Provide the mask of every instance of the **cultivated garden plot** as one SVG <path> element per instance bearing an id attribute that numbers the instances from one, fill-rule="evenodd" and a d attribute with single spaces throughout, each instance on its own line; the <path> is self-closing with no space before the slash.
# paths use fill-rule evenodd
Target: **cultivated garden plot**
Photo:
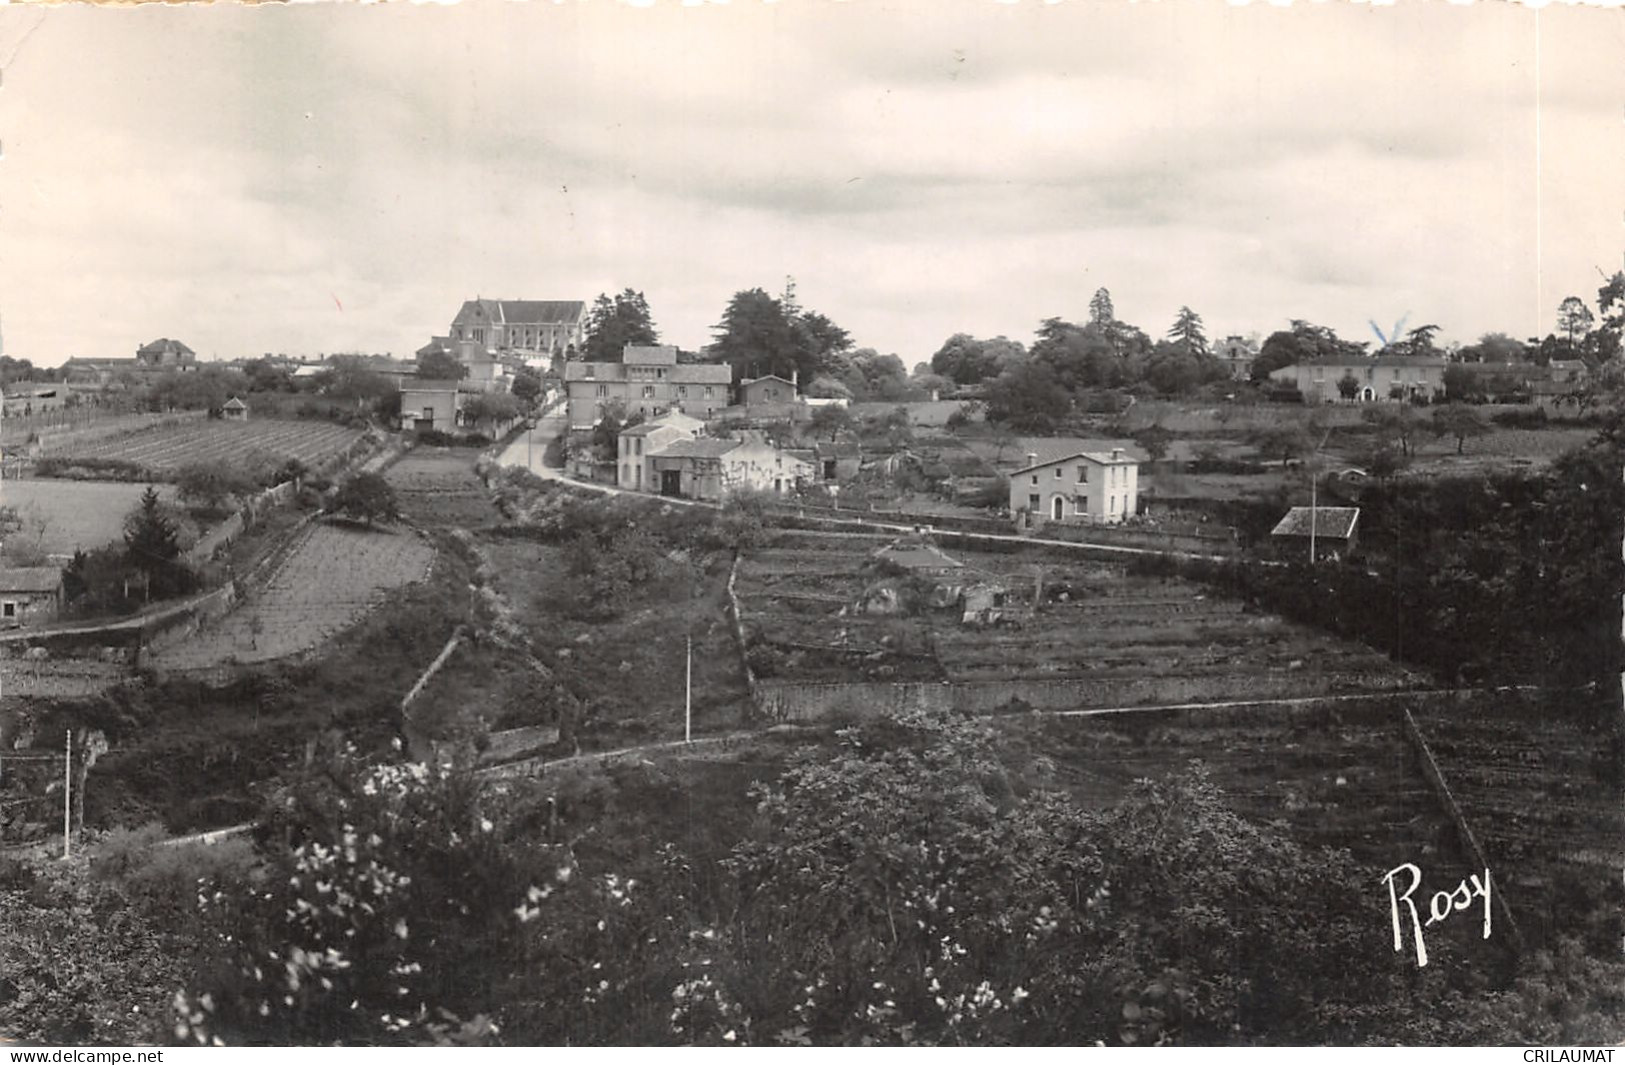
<path id="1" fill-rule="evenodd" d="M 744 556 L 738 584 L 752 664 L 763 679 L 834 682 L 849 678 L 983 682 L 1038 679 L 1100 681 L 1089 698 L 1122 700 L 1124 704 L 1287 697 L 1388 690 L 1411 685 L 1417 679 L 1364 645 L 1333 638 L 1176 579 L 1131 576 L 1120 566 L 1088 561 L 1060 562 L 1015 554 L 949 553 L 965 567 L 942 576 L 888 576 L 875 568 L 869 557 L 885 540 L 791 535 Z M 997 606 L 966 624 L 959 589 L 998 589 Z"/>
<path id="2" fill-rule="evenodd" d="M 307 525 L 293 544 L 271 564 L 271 571 L 255 582 L 244 600 L 226 616 L 209 624 L 187 640 L 155 652 L 149 662 L 160 670 L 189 670 L 270 661 L 312 649 L 352 625 L 392 590 L 426 577 L 435 550 L 420 537 L 405 529 L 364 529 L 348 525 L 317 523 Z"/>
<path id="3" fill-rule="evenodd" d="M 51 457 L 70 463 L 78 459 L 96 460 L 117 459 L 137 464 L 161 479 L 173 475 L 179 468 L 194 463 L 217 461 L 236 463 L 262 458 L 278 464 L 292 459 L 312 468 L 353 446 L 364 434 L 359 430 L 324 422 L 260 420 L 238 423 L 212 420 L 149 427 L 79 445 L 65 444 L 63 450 L 51 453 Z"/>
<path id="4" fill-rule="evenodd" d="M 478 454 L 473 449 L 418 446 L 388 469 L 384 475 L 396 494 L 402 513 L 410 520 L 424 526 L 475 528 L 500 520 L 500 515 L 490 501 L 488 493 L 473 468 Z"/>

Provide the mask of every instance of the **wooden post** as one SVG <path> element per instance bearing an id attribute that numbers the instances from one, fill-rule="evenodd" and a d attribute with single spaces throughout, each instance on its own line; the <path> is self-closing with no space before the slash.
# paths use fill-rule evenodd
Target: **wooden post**
<path id="1" fill-rule="evenodd" d="M 71 807 L 72 785 L 72 732 L 70 728 L 66 733 L 66 752 L 64 772 L 64 841 L 63 860 L 68 860 L 71 855 Z"/>

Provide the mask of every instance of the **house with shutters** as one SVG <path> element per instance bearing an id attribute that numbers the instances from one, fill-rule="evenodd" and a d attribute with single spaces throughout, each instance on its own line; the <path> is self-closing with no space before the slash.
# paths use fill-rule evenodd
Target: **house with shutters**
<path id="1" fill-rule="evenodd" d="M 1009 508 L 1023 527 L 1035 527 L 1048 523 L 1119 523 L 1137 513 L 1139 504 L 1139 460 L 1119 445 L 1103 451 L 1079 450 L 1043 457 L 1037 452 L 1028 452 L 1026 464 L 1009 474 Z"/>
<path id="2" fill-rule="evenodd" d="M 618 400 L 624 412 L 652 417 L 674 409 L 696 418 L 709 419 L 729 405 L 733 370 L 725 364 L 679 364 L 675 345 L 628 345 L 624 349 L 621 363 L 574 361 L 564 364 L 564 380 L 568 398 L 568 419 L 571 429 L 589 429 L 602 419 L 604 410 Z"/>

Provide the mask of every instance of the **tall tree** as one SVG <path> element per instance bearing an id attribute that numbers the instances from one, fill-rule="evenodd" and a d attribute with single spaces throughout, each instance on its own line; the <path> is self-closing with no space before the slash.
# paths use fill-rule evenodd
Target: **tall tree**
<path id="1" fill-rule="evenodd" d="M 1558 310 L 1558 330 L 1566 335 L 1571 358 L 1576 351 L 1576 337 L 1583 338 L 1590 333 L 1595 320 L 1592 313 L 1579 296 L 1569 296 L 1562 301 Z"/>
<path id="2" fill-rule="evenodd" d="M 1113 301 L 1108 289 L 1101 287 L 1095 292 L 1090 301 L 1089 308 L 1090 323 L 1106 328 L 1116 324 Z"/>
<path id="3" fill-rule="evenodd" d="M 1188 353 L 1199 355 L 1207 355 L 1209 350 L 1201 317 L 1188 306 L 1182 306 L 1168 334 L 1168 338 L 1185 348 Z"/>
<path id="4" fill-rule="evenodd" d="M 177 527 L 155 489 L 149 486 L 137 506 L 126 518 L 124 526 L 125 563 L 142 574 L 145 578 L 147 597 L 162 597 L 187 591 L 193 583 L 190 571 L 181 563 Z"/>
<path id="5" fill-rule="evenodd" d="M 1595 334 L 1596 344 L 1595 356 L 1599 362 L 1605 362 L 1619 355 L 1625 340 L 1625 271 L 1618 271 L 1598 289 L 1598 307 L 1601 314 L 1601 323 Z"/>
<path id="6" fill-rule="evenodd" d="M 627 288 L 617 295 L 599 294 L 588 314 L 582 358 L 586 361 L 601 362 L 621 362 L 626 344 L 651 345 L 658 343 L 658 337 L 644 293 Z"/>
<path id="7" fill-rule="evenodd" d="M 433 380 L 460 380 L 467 376 L 468 367 L 449 353 L 441 351 L 434 351 L 418 360 L 417 376 L 422 379 Z"/>
<path id="8" fill-rule="evenodd" d="M 1320 357 L 1335 357 L 1346 358 L 1366 355 L 1365 345 L 1343 340 L 1330 328 L 1315 325 L 1303 320 L 1292 320 L 1289 329 L 1272 333 L 1265 341 L 1252 365 L 1251 374 L 1255 381 L 1267 379 L 1271 371 Z"/>
<path id="9" fill-rule="evenodd" d="M 774 374 L 789 378 L 793 372 L 802 369 L 803 356 L 790 320 L 785 314 L 781 302 L 760 288 L 736 292 L 730 300 L 720 323 L 714 327 L 717 335 L 710 349 L 713 360 L 730 364 L 736 379 Z"/>

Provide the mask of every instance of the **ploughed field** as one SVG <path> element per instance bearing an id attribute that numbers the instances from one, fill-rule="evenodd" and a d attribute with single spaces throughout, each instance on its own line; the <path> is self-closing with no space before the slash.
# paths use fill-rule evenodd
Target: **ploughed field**
<path id="1" fill-rule="evenodd" d="M 325 422 L 285 420 L 251 420 L 243 423 L 209 420 L 150 426 L 84 443 L 66 442 L 50 456 L 68 463 L 78 459 L 95 460 L 115 459 L 135 463 L 160 478 L 172 475 L 184 465 L 219 460 L 229 462 L 268 460 L 277 464 L 294 458 L 311 468 L 352 447 L 364 434 L 359 430 Z"/>
<path id="2" fill-rule="evenodd" d="M 268 562 L 266 571 L 252 581 L 243 600 L 226 615 L 204 625 L 197 633 L 154 649 L 148 662 L 160 670 L 200 670 L 228 664 L 264 662 L 307 651 L 352 625 L 395 588 L 426 578 L 435 550 L 419 536 L 407 529 L 365 529 L 349 525 L 310 523 Z"/>
<path id="3" fill-rule="evenodd" d="M 1180 580 L 1132 576 L 1119 564 L 1088 561 L 1032 561 L 1020 555 L 949 551 L 964 567 L 946 574 L 898 578 L 880 573 L 869 559 L 884 539 L 791 534 L 743 556 L 737 587 L 757 674 L 791 681 L 1084 679 L 1115 682 L 1098 690 L 1118 694 L 1125 705 L 1173 701 L 1215 701 L 1381 691 L 1412 686 L 1418 679 L 1364 645 L 1330 637 L 1232 600 L 1216 598 L 1200 585 Z M 1003 598 L 991 623 L 963 623 L 962 605 L 980 589 L 998 588 Z"/>

